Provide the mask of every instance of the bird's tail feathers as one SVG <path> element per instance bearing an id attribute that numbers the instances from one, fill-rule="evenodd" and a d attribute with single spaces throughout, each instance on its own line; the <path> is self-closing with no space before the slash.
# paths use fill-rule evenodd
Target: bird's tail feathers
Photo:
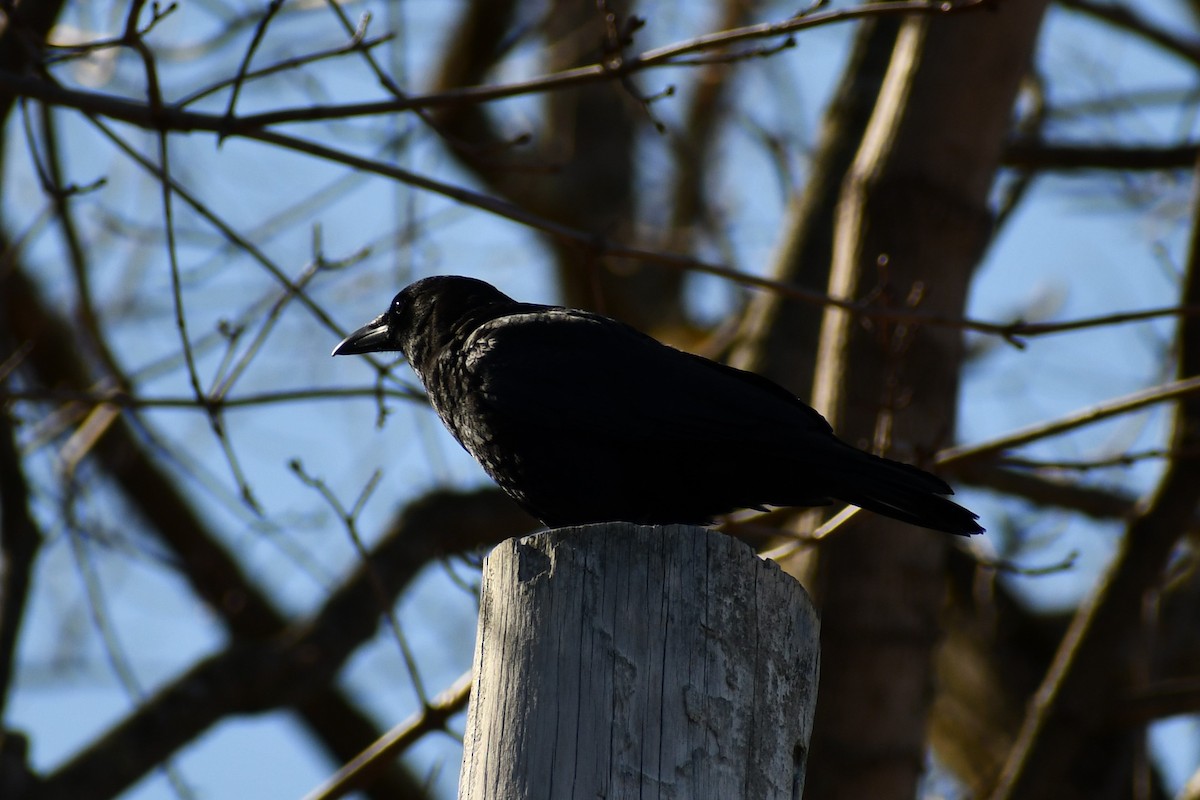
<path id="1" fill-rule="evenodd" d="M 891 518 L 915 525 L 957 535 L 971 535 L 985 530 L 977 523 L 977 515 L 947 498 L 953 491 L 944 481 L 929 473 L 910 465 L 875 456 L 869 456 L 870 462 L 862 460 L 862 453 L 856 452 L 858 458 L 847 460 L 845 481 L 838 481 L 830 494 L 838 499 Z"/>

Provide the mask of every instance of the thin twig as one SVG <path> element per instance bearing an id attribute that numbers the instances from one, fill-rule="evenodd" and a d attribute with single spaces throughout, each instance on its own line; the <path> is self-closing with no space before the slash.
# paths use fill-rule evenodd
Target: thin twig
<path id="1" fill-rule="evenodd" d="M 316 490 L 338 517 L 366 570 L 379 605 L 379 612 L 385 618 L 398 645 L 407 668 L 414 691 L 422 705 L 428 705 L 428 699 L 420 673 L 410 646 L 395 615 L 387 590 L 372 563 L 370 553 L 358 532 L 357 519 L 383 474 L 378 470 L 372 473 L 350 510 L 346 509 L 336 495 L 322 479 L 309 475 L 298 458 L 289 462 L 289 467 L 305 485 Z"/>
<path id="2" fill-rule="evenodd" d="M 1073 569 L 1080 556 L 1079 550 L 1072 550 L 1059 561 L 1041 566 L 1022 566 L 1005 559 L 989 559 L 977 557 L 975 561 L 978 566 L 995 570 L 1003 573 L 1027 577 L 1041 577 L 1049 575 L 1062 573 Z"/>
<path id="3" fill-rule="evenodd" d="M 245 83 L 304 66 L 355 52 L 361 49 L 370 49 L 393 40 L 395 35 L 388 33 L 359 42 L 352 39 L 349 43 L 299 56 L 284 59 L 261 68 L 247 72 L 241 76 Z M 195 91 L 175 101 L 172 107 L 183 108 L 233 85 L 236 78 L 225 78 L 201 89 Z"/>
<path id="4" fill-rule="evenodd" d="M 1018 467 L 1028 469 L 1086 472 L 1091 470 L 1115 467 L 1128 467 L 1145 460 L 1157 460 L 1196 455 L 1159 447 L 1145 450 L 1114 455 L 1109 457 L 1083 460 L 1041 460 L 1007 456 L 996 459 L 997 466 L 1008 467 Z"/>
<path id="5" fill-rule="evenodd" d="M 375 775 L 393 761 L 396 755 L 402 752 L 426 733 L 444 728 L 448 718 L 466 706 L 472 686 L 472 673 L 468 671 L 415 715 L 394 728 L 340 769 L 327 781 L 306 795 L 303 800 L 336 800 L 370 782 Z"/>
<path id="6" fill-rule="evenodd" d="M 1177 399 L 1200 392 L 1200 377 L 1192 377 L 1133 393 L 1071 414 L 1053 421 L 1037 424 L 986 442 L 943 449 L 936 456 L 933 463 L 939 466 L 964 465 L 990 458 L 1013 448 L 1070 431 L 1083 426 L 1159 403 Z"/>
<path id="7" fill-rule="evenodd" d="M 252 58 L 265 36 L 267 28 L 283 5 L 283 0 L 270 0 L 263 14 L 255 27 L 254 33 L 233 80 L 225 115 L 226 120 L 232 121 L 242 86 L 245 81 Z M 220 135 L 218 143 L 222 141 L 224 137 Z"/>
<path id="8" fill-rule="evenodd" d="M 84 405 L 112 405 L 124 408 L 144 408 L 186 410 L 190 411 L 203 410 L 192 396 L 166 396 L 156 397 L 132 394 L 119 390 L 74 391 L 65 389 L 15 390 L 0 388 L 0 400 L 66 403 L 72 402 Z M 222 411 L 297 402 L 310 402 L 316 400 L 377 399 L 382 391 L 375 386 L 368 388 L 333 388 L 284 390 L 258 393 L 237 397 L 226 397 L 207 402 Z M 385 398 L 428 403 L 425 395 L 412 386 L 398 389 L 382 389 Z"/>
<path id="9" fill-rule="evenodd" d="M 282 317 L 282 313 L 293 299 L 297 296 L 320 271 L 322 264 L 318 261 L 313 261 L 294 282 L 295 291 L 285 289 L 266 314 L 261 317 L 258 330 L 241 356 L 227 375 L 213 386 L 213 390 L 208 394 L 209 400 L 220 399 L 225 397 L 253 360 L 278 322 Z"/>

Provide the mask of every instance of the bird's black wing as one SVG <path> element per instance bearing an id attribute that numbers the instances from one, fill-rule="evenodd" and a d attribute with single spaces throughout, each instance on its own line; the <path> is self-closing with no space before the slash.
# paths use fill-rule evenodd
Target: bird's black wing
<path id="1" fill-rule="evenodd" d="M 763 439 L 787 448 L 808 436 L 824 437 L 832 433 L 827 422 L 816 412 L 770 380 L 671 348 L 621 323 L 584 312 L 534 306 L 535 311 L 495 319 L 478 328 L 467 341 L 463 352 L 468 371 L 476 375 L 480 394 L 495 411 L 528 424 L 567 431 L 582 429 L 619 440 L 707 441 Z"/>

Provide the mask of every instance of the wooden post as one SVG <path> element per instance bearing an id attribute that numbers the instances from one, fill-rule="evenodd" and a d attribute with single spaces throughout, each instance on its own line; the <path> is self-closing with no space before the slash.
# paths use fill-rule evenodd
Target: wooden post
<path id="1" fill-rule="evenodd" d="M 482 598 L 459 792 L 460 800 L 679 798 L 698 800 L 799 800 L 816 695 L 819 653 L 817 616 L 802 586 L 772 563 L 758 558 L 747 545 L 723 534 L 692 526 L 641 527 L 622 522 L 553 530 L 504 542 L 493 550 L 484 564 Z"/>

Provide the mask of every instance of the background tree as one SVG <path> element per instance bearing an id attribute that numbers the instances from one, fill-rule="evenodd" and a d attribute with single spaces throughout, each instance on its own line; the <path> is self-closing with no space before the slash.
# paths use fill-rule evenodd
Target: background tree
<path id="1" fill-rule="evenodd" d="M 679 346 L 759 370 L 813 401 L 848 440 L 945 473 L 990 531 L 966 543 L 859 514 L 817 539 L 826 512 L 740 515 L 726 524 L 802 577 L 823 612 L 823 674 L 806 797 L 1146 798 L 1200 795 L 1198 587 L 1195 552 L 1198 363 L 1195 173 L 1200 9 L 1188 0 L 1103 4 L 1087 0 L 814 5 L 564 2 L 172 4 L 23 2 L 0 5 L 0 166 L 0 797 L 298 797 L 391 729 L 383 756 L 353 776 L 365 797 L 446 797 L 454 794 L 480 550 L 537 526 L 494 489 L 440 428 L 405 366 L 325 356 L 344 332 L 379 312 L 402 284 L 429 273 L 464 273 L 490 280 L 515 297 L 601 309 Z"/>

